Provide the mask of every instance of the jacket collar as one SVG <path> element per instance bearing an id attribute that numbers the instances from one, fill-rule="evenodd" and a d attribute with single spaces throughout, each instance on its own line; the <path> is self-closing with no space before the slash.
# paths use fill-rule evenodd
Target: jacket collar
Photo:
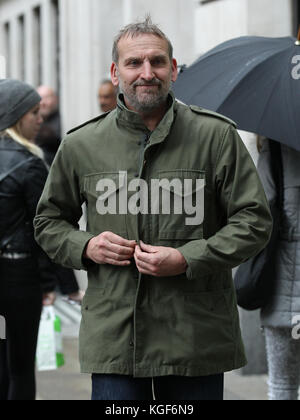
<path id="1" fill-rule="evenodd" d="M 23 152 L 28 150 L 25 147 L 13 140 L 5 134 L 0 134 L 0 149 L 19 151 L 21 151 Z"/>
<path id="2" fill-rule="evenodd" d="M 170 91 L 168 98 L 168 109 L 160 123 L 152 133 L 149 130 L 145 125 L 140 115 L 137 113 L 128 109 L 125 104 L 123 94 L 119 94 L 118 98 L 117 107 L 117 120 L 121 123 L 135 129 L 151 134 L 151 144 L 161 143 L 168 135 L 175 119 L 176 114 L 177 110 L 177 105 L 176 100 L 174 94 Z"/>

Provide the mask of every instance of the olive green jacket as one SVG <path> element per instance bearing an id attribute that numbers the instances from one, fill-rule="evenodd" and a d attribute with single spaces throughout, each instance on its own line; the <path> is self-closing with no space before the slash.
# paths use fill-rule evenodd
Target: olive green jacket
<path id="1" fill-rule="evenodd" d="M 88 269 L 88 288 L 82 307 L 82 319 L 80 335 L 80 357 L 82 372 L 120 374 L 148 377 L 171 375 L 186 376 L 202 376 L 220 373 L 242 367 L 246 362 L 240 329 L 236 298 L 232 277 L 232 269 L 260 252 L 267 244 L 272 227 L 272 221 L 265 195 L 254 164 L 232 122 L 224 117 L 197 107 L 189 107 L 178 103 L 170 94 L 168 110 L 157 128 L 151 133 L 144 125 L 139 115 L 127 109 L 120 96 L 117 109 L 110 113 L 99 117 L 70 132 L 63 142 L 50 172 L 35 220 L 36 240 L 55 262 L 76 269 Z M 133 260 L 131 266 L 122 268 L 109 265 L 97 265 L 83 260 L 84 251 L 90 239 L 107 230 L 131 240 L 141 240 L 150 245 L 178 248 L 188 263 L 187 274 L 162 278 L 140 275 Z M 131 209 L 139 207 L 132 181 L 144 179 L 149 186 L 152 180 L 164 181 L 158 195 L 169 192 L 169 214 L 149 187 L 148 215 L 143 206 L 136 213 Z M 78 227 L 83 202 L 87 204 L 87 232 L 80 231 Z M 193 203 L 199 211 L 198 218 L 201 223 L 194 224 L 190 210 Z M 182 212 L 175 211 L 175 197 L 183 199 Z M 128 194 L 127 201 L 135 200 L 138 205 L 127 208 L 123 194 Z M 106 206 L 116 204 L 117 211 L 104 212 Z M 174 185 L 180 181 L 187 189 Z M 200 219 L 202 205 L 204 220 Z"/>

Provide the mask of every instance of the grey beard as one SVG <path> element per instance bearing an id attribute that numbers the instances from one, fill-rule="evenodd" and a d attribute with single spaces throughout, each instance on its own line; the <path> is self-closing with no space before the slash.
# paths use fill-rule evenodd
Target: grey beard
<path id="1" fill-rule="evenodd" d="M 130 104 L 138 113 L 147 114 L 151 113 L 159 108 L 166 103 L 170 89 L 171 89 L 171 83 L 168 90 L 169 91 L 163 90 L 159 91 L 158 95 L 153 95 L 149 94 L 148 99 L 142 102 L 138 100 L 138 96 L 130 93 L 126 93 L 123 88 L 123 83 L 119 78 L 119 85 L 120 91 L 127 99 Z"/>

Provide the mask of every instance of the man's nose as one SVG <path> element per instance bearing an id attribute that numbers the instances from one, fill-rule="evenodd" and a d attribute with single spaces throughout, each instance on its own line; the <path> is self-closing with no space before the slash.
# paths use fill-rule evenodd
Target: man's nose
<path id="1" fill-rule="evenodd" d="M 145 80 L 149 80 L 149 81 L 154 79 L 155 77 L 155 75 L 152 68 L 151 63 L 146 61 L 143 65 L 141 77 L 142 78 Z"/>

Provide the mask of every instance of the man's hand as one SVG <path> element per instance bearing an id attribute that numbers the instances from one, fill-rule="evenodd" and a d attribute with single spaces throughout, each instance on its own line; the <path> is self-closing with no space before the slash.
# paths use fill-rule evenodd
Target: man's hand
<path id="1" fill-rule="evenodd" d="M 111 232 L 105 232 L 94 238 L 92 238 L 88 244 L 85 254 L 85 258 L 87 258 L 93 261 L 98 264 L 108 264 L 118 266 L 128 266 L 132 263 L 129 261 L 133 258 L 135 250 L 136 245 L 136 241 L 129 241 Z"/>
<path id="2" fill-rule="evenodd" d="M 177 250 L 173 248 L 149 246 L 141 242 L 140 246 L 136 246 L 135 251 L 134 257 L 136 262 L 137 267 L 140 273 L 156 277 L 167 277 L 179 275 L 185 273 L 187 269 L 187 264 L 185 259 L 181 253 Z"/>

